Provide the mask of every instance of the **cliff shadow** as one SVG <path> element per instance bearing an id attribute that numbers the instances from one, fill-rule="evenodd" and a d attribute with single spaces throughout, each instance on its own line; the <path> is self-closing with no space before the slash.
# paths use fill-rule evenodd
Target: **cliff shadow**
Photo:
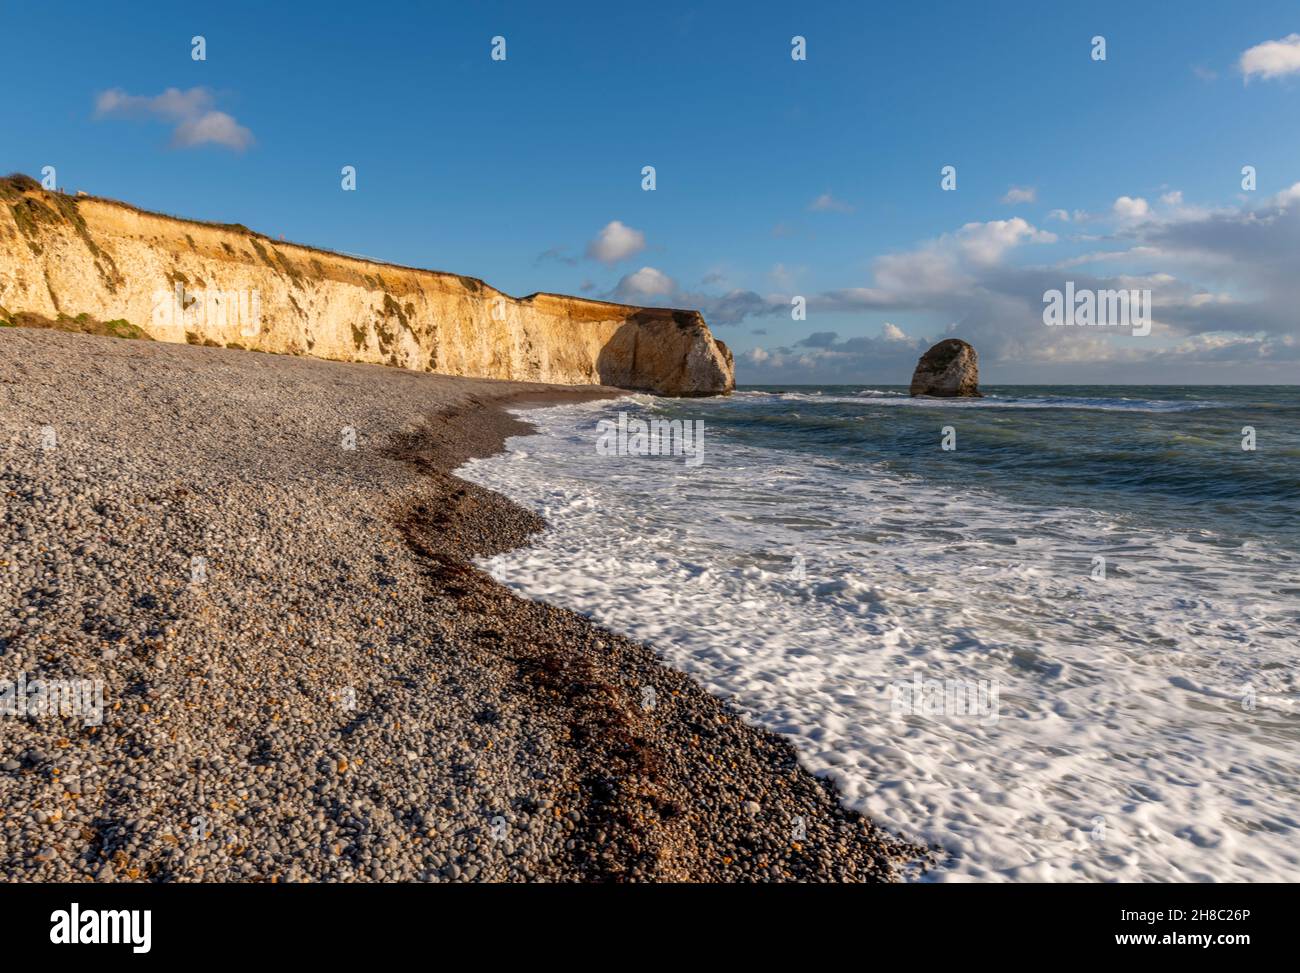
<path id="1" fill-rule="evenodd" d="M 646 308 L 633 312 L 599 351 L 595 365 L 601 384 L 661 394 L 673 394 L 670 390 L 679 388 L 686 365 L 686 358 L 701 322 L 697 312 L 668 309 Z"/>

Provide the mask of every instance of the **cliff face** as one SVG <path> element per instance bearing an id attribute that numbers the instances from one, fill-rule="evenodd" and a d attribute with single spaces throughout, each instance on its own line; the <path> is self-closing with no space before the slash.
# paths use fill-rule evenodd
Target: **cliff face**
<path id="1" fill-rule="evenodd" d="M 0 308 L 12 315 L 28 312 L 49 317 L 86 315 L 103 321 L 126 320 L 156 340 L 237 347 L 347 361 L 367 362 L 445 374 L 569 384 L 602 384 L 669 395 L 694 396 L 729 393 L 735 385 L 731 352 L 712 336 L 699 312 L 625 306 L 543 293 L 515 299 L 474 278 L 400 267 L 276 241 L 237 225 L 204 224 L 143 212 L 118 202 L 45 192 L 25 177 L 0 180 Z"/>

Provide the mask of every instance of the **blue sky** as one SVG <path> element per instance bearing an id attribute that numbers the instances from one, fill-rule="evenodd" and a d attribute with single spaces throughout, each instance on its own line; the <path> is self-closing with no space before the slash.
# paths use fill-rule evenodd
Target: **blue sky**
<path id="1" fill-rule="evenodd" d="M 715 331 L 737 351 L 739 381 L 903 383 L 925 343 L 953 333 L 976 344 L 986 382 L 1293 382 L 1300 371 L 1300 125 L 1300 6 L 1261 2 L 1040 3 L 818 4 L 403 3 L 40 5 L 6 9 L 8 97 L 0 101 L 0 169 L 33 174 L 56 165 L 60 184 L 186 217 L 243 223 L 275 236 L 406 264 L 479 276 L 514 295 L 543 290 L 702 308 Z M 1152 289 L 1155 325 L 1147 338 L 1042 325 L 1042 292 L 1065 282 Z M 357 192 L 341 191 L 341 166 L 357 167 Z M 940 190 L 942 166 L 957 167 L 957 191 Z M 791 60 L 792 36 L 807 38 L 807 60 Z M 657 190 L 642 191 L 642 166 L 656 166 Z M 790 299 L 807 298 L 807 320 L 791 320 Z M 1241 166 L 1256 167 L 1257 189 L 1243 192 Z M 207 60 L 191 59 L 192 36 L 206 38 Z M 506 37 L 506 60 L 490 58 L 493 36 Z M 1106 37 L 1106 61 L 1091 58 L 1095 35 Z"/>

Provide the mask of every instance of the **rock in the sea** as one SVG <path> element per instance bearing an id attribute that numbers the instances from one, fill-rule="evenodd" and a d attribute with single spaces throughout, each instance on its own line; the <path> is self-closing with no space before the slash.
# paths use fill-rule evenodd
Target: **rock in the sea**
<path id="1" fill-rule="evenodd" d="M 978 387 L 978 355 L 970 344 L 960 339 L 952 338 L 938 342 L 922 355 L 914 372 L 909 391 L 912 396 L 922 395 L 940 397 L 981 397 Z"/>

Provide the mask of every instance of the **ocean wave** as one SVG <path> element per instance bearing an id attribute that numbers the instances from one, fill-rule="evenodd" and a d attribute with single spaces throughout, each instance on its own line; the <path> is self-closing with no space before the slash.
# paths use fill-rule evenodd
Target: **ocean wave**
<path id="1" fill-rule="evenodd" d="M 1261 543 L 1228 548 L 1204 530 L 1158 531 L 1086 508 L 1022 506 L 993 495 L 713 438 L 711 461 L 696 471 L 650 459 L 594 457 L 588 434 L 592 405 L 529 413 L 541 435 L 510 440 L 505 454 L 468 463 L 460 474 L 540 512 L 550 525 L 533 546 L 482 562 L 494 577 L 523 594 L 583 612 L 601 624 L 647 642 L 755 721 L 790 738 L 808 769 L 834 779 L 848 804 L 890 829 L 943 847 L 947 860 L 930 880 L 1250 880 L 1262 870 L 1280 879 L 1300 880 L 1300 844 L 1295 841 L 1300 775 L 1292 757 L 1300 732 L 1286 591 L 1300 584 L 1295 565 Z M 896 710 L 900 687 L 932 684 L 996 687 L 996 718 Z"/>

